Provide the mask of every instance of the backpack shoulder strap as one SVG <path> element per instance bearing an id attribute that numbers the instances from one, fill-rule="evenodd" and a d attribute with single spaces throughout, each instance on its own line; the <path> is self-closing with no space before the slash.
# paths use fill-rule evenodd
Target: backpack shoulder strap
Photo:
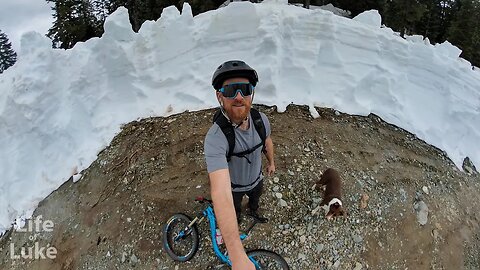
<path id="1" fill-rule="evenodd" d="M 253 108 L 251 108 L 251 111 L 250 111 L 254 126 L 261 139 L 261 140 L 263 147 L 262 152 L 266 153 L 265 143 L 266 137 L 266 132 L 264 123 L 259 111 Z"/>
<path id="2" fill-rule="evenodd" d="M 217 110 L 213 118 L 213 122 L 217 124 L 221 129 L 225 136 L 227 140 L 229 147 L 226 157 L 227 157 L 227 162 L 229 162 L 233 153 L 235 145 L 235 135 L 233 126 L 231 124 L 223 114 L 221 110 Z"/>

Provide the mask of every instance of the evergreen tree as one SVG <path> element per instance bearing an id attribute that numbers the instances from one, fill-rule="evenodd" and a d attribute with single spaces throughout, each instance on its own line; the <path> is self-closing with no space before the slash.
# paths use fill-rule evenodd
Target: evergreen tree
<path id="1" fill-rule="evenodd" d="M 108 7 L 109 14 L 115 11 L 118 7 L 123 6 L 128 9 L 130 22 L 134 31 L 138 32 L 142 24 L 147 20 L 156 20 L 160 17 L 162 12 L 164 8 L 173 5 L 178 5 L 179 1 L 177 0 L 110 0 Z"/>
<path id="2" fill-rule="evenodd" d="M 384 17 L 385 24 L 395 30 L 400 32 L 400 34 L 403 38 L 406 34 L 413 34 L 417 33 L 416 25 L 426 11 L 426 5 L 421 3 L 419 0 L 387 0 L 385 7 Z"/>
<path id="3" fill-rule="evenodd" d="M 53 47 L 67 49 L 72 48 L 78 41 L 85 41 L 92 37 L 99 36 L 103 33 L 101 20 L 97 19 L 95 16 L 92 4 L 89 0 L 47 0 L 45 1 L 54 3 L 54 6 L 52 7 L 54 20 L 53 26 L 48 31 L 47 35 L 52 41 Z"/>
<path id="4" fill-rule="evenodd" d="M 382 14 L 384 10 L 386 4 L 386 0 L 333 0 L 328 2 L 332 3 L 335 6 L 342 9 L 351 11 L 351 16 L 354 17 L 363 12 L 367 10 L 369 10 L 373 9 L 378 10 L 380 14 Z"/>
<path id="5" fill-rule="evenodd" d="M 190 5 L 192 9 L 193 16 L 195 16 L 201 13 L 218 8 L 225 1 L 205 0 L 185 0 L 187 1 L 180 0 L 178 3 L 177 7 L 181 10 L 182 7 L 184 2 L 188 2 Z"/>
<path id="6" fill-rule="evenodd" d="M 183 3 L 188 2 L 192 8 L 192 12 L 194 16 L 200 13 L 206 12 L 206 11 L 218 8 L 225 0 L 109 0 L 106 6 L 109 14 L 115 11 L 118 7 L 123 6 L 128 9 L 130 22 L 134 31 L 138 32 L 142 24 L 147 20 L 155 20 L 159 19 L 164 8 L 174 5 L 180 10 L 182 9 Z"/>
<path id="7" fill-rule="evenodd" d="M 448 31 L 448 40 L 463 50 L 461 56 L 470 61 L 474 66 L 480 66 L 480 23 L 479 19 L 480 13 L 480 1 L 476 0 L 460 0 L 460 8 L 455 17 Z"/>
<path id="8" fill-rule="evenodd" d="M 439 43 L 445 41 L 446 37 L 447 30 L 450 25 L 454 15 L 458 10 L 458 2 L 460 1 L 454 0 L 422 0 L 426 7 L 426 11 L 420 20 L 416 24 L 417 33 L 429 38 L 431 42 L 435 43 Z"/>
<path id="9" fill-rule="evenodd" d="M 12 49 L 11 44 L 6 34 L 4 33 L 0 30 L 0 75 L 5 70 L 14 65 L 17 59 L 17 55 L 15 51 Z"/>

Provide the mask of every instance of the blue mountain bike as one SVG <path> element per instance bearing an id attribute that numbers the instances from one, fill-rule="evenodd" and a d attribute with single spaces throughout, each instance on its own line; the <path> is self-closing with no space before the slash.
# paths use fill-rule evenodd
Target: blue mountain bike
<path id="1" fill-rule="evenodd" d="M 205 209 L 196 217 L 193 220 L 185 214 L 179 213 L 172 216 L 167 222 L 163 230 L 163 245 L 166 252 L 174 261 L 185 262 L 193 258 L 199 247 L 199 235 L 197 225 L 201 223 L 206 217 L 209 221 L 210 229 L 210 234 L 213 250 L 222 263 L 231 266 L 231 263 L 226 252 L 222 253 L 216 238 L 217 229 L 215 215 L 213 210 L 212 201 L 199 196 L 195 201 L 206 204 Z M 289 270 L 289 266 L 282 256 L 272 251 L 261 249 L 247 251 L 247 255 L 254 264 L 258 270 Z M 239 236 L 242 241 L 247 238 L 250 232 L 257 223 L 262 223 L 259 219 L 252 217 L 254 221 L 245 232 Z"/>

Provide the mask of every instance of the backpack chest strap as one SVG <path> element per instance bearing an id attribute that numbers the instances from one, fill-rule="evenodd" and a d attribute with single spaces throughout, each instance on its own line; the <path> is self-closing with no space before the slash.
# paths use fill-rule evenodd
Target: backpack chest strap
<path id="1" fill-rule="evenodd" d="M 228 143 L 228 151 L 226 155 L 227 162 L 230 162 L 232 156 L 245 157 L 250 164 L 251 162 L 245 156 L 253 152 L 262 145 L 262 152 L 266 153 L 265 143 L 266 137 L 266 133 L 265 126 L 262 119 L 259 111 L 251 107 L 250 114 L 252 118 L 253 125 L 261 140 L 261 143 L 247 150 L 238 153 L 234 153 L 235 143 L 235 132 L 234 128 L 231 123 L 223 114 L 219 109 L 214 116 L 214 122 L 220 127 L 226 138 Z"/>

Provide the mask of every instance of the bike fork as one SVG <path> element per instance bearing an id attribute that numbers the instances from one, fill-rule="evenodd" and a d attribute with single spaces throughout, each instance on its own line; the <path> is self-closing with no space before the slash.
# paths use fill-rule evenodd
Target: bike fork
<path id="1" fill-rule="evenodd" d="M 179 233 L 174 239 L 175 243 L 176 242 L 181 239 L 185 237 L 189 236 L 192 231 L 192 227 L 198 220 L 198 224 L 200 224 L 204 219 L 203 215 L 201 218 L 196 217 L 181 231 Z"/>

